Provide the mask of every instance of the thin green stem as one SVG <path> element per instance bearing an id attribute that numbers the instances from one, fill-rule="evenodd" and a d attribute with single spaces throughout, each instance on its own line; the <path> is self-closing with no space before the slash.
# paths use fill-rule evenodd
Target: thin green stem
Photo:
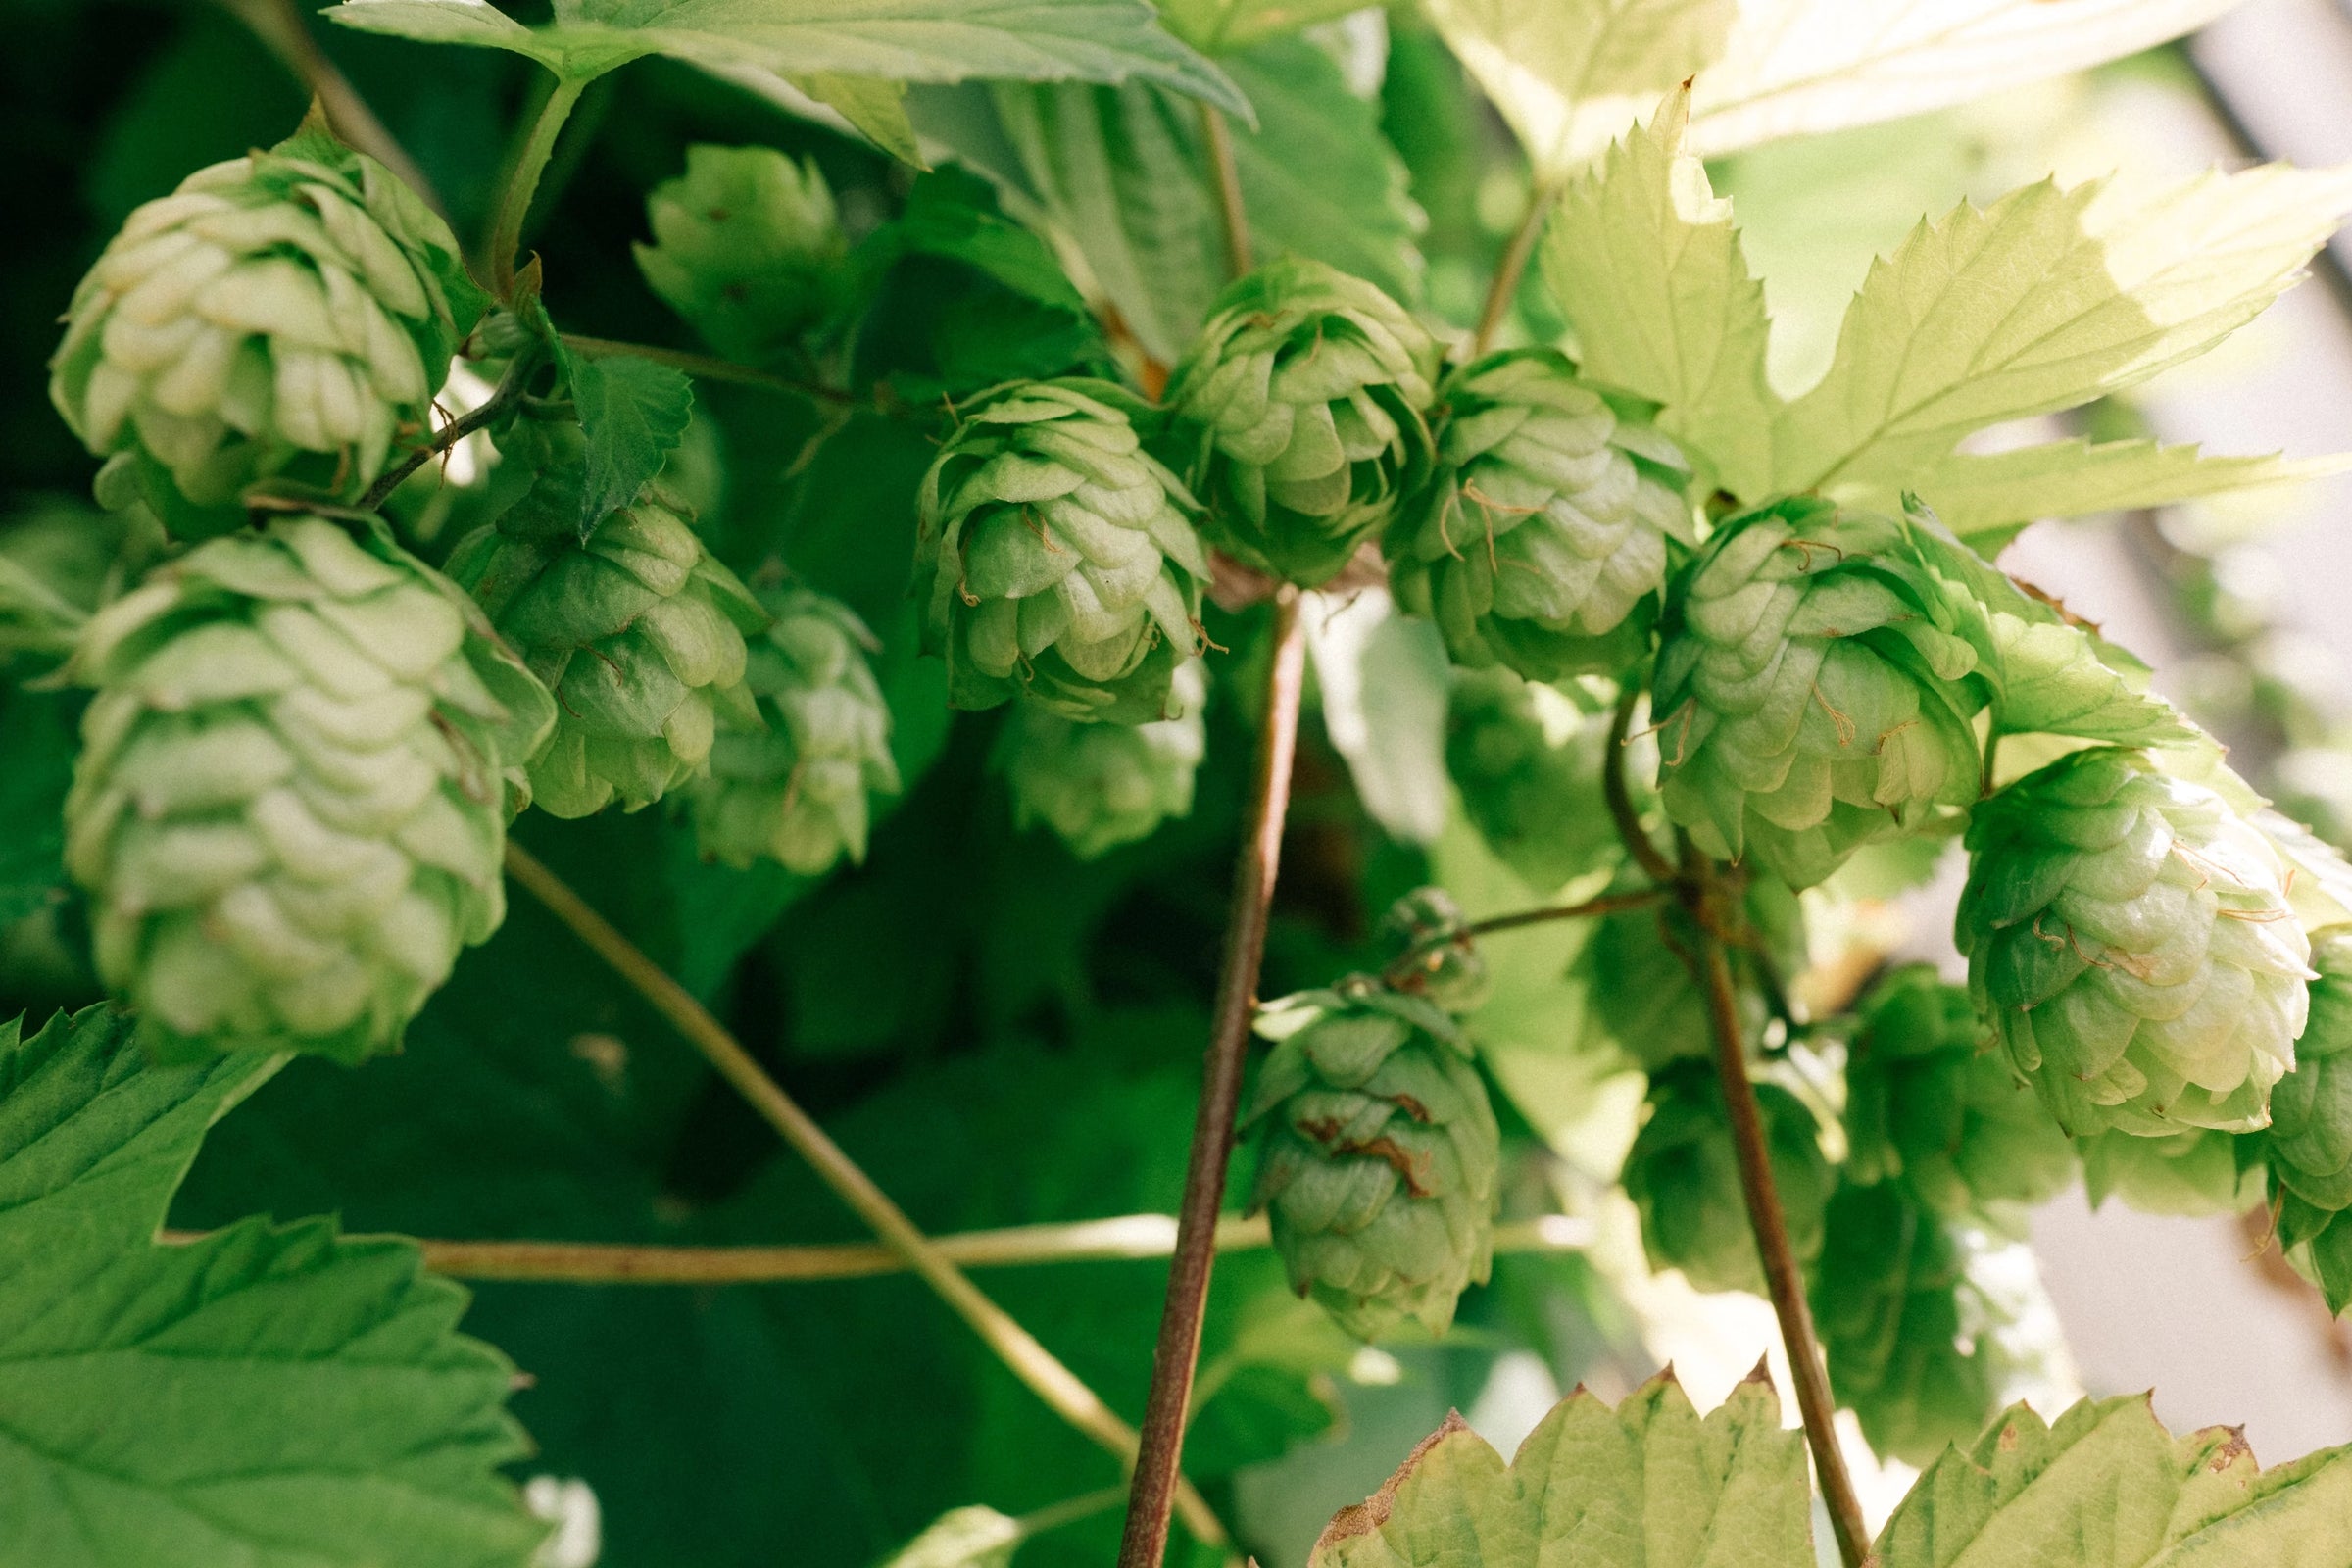
<path id="1" fill-rule="evenodd" d="M 1200 105 L 1203 134 L 1218 201 L 1229 274 L 1238 279 L 1252 268 L 1252 248 L 1250 225 L 1230 127 L 1222 111 L 1202 101 Z"/>
<path id="2" fill-rule="evenodd" d="M 1471 348 L 1473 360 L 1487 353 L 1510 309 L 1548 216 L 1561 191 L 1558 181 L 1539 177 L 1531 188 L 1527 212 L 1500 259 L 1485 300 Z"/>
<path id="3" fill-rule="evenodd" d="M 1114 1487 L 1078 1495 L 1019 1517 L 1016 1521 L 1020 1540 L 1024 1542 L 1037 1536 L 1102 1513 L 1118 1505 L 1126 1497 L 1126 1487 Z"/>
<path id="4" fill-rule="evenodd" d="M 588 82 L 558 78 L 552 85 L 508 171 L 488 244 L 488 265 L 491 270 L 493 292 L 503 301 L 511 301 L 515 284 L 518 256 L 527 216 L 560 134 Z"/>
<path id="5" fill-rule="evenodd" d="M 1649 888 L 1600 896 L 1574 905 L 1542 906 L 1490 917 L 1467 923 L 1457 935 L 1436 935 L 1414 944 L 1382 971 L 1382 980 L 1393 988 L 1407 988 L 1415 972 L 1455 942 L 1535 925 L 1579 918 L 1601 916 L 1653 904 L 1668 896 L 1664 888 Z"/>
<path id="6" fill-rule="evenodd" d="M 638 343 L 566 333 L 561 335 L 564 348 L 588 357 L 628 356 L 673 367 L 701 378 L 803 395 L 821 402 L 844 406 L 854 405 L 858 401 L 851 392 L 744 366 L 716 357 Z"/>

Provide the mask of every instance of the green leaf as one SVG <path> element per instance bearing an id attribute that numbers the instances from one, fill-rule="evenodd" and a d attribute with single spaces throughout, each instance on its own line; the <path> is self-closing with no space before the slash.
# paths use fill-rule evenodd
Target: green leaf
<path id="1" fill-rule="evenodd" d="M 1762 285 L 1749 274 L 1728 200 L 1715 198 L 1702 164 L 1682 147 L 1688 96 L 1680 94 L 1566 190 L 1544 245 L 1544 270 L 1555 303 L 1577 331 L 1584 370 L 1592 377 L 1663 405 L 1657 423 L 1714 470 L 1717 482 L 1742 499 L 1757 499 L 1771 487 L 1771 431 L 1780 404 L 1766 382 L 1767 320 Z"/>
<path id="2" fill-rule="evenodd" d="M 882 78 L 826 74 L 800 78 L 796 84 L 810 97 L 835 110 L 862 135 L 893 157 L 918 170 L 929 168 L 922 156 L 905 106 L 906 83 Z"/>
<path id="3" fill-rule="evenodd" d="M 1161 18 L 1172 32 L 1201 51 L 1213 55 L 1234 52 L 1364 8 L 1361 0 L 1160 0 Z"/>
<path id="4" fill-rule="evenodd" d="M 661 54 L 710 67 L 754 66 L 793 77 L 843 75 L 905 81 L 950 82 L 977 78 L 1119 82 L 1134 77 L 1155 81 L 1247 119 L 1250 106 L 1222 73 L 1162 30 L 1145 0 L 557 0 L 551 24 L 528 28 L 480 0 L 343 0 L 324 13 L 347 26 L 415 39 L 501 49 L 531 57 L 567 81 L 584 81 L 637 58 Z"/>
<path id="5" fill-rule="evenodd" d="M 168 1562 L 238 1562 L 279 1568 L 522 1568 L 543 1534 L 495 1471 L 525 1448 L 503 1405 L 514 1372 L 498 1353 L 453 1333 L 466 1294 L 421 1272 L 415 1247 L 386 1238 L 340 1240 L 322 1220 L 274 1229 L 257 1218 L 182 1247 L 156 1246 L 153 1234 L 207 1127 L 274 1072 L 281 1059 L 246 1054 L 180 1069 L 143 1067 L 126 1017 L 94 1007 L 20 1043 L 16 1024 L 0 1032 L 0 1254 L 11 1262 L 0 1282 L 0 1510 L 9 1560 L 50 1568 L 148 1568 Z"/>
<path id="6" fill-rule="evenodd" d="M 694 391 L 685 373 L 671 367 L 625 354 L 599 358 L 564 349 L 563 360 L 586 446 L 579 528 L 583 539 L 611 513 L 633 502 L 644 486 L 658 475 L 682 439 L 691 415 Z"/>
<path id="7" fill-rule="evenodd" d="M 2288 460 L 2277 455 L 2207 457 L 2192 443 L 2165 446 L 2142 438 L 2100 443 L 2079 438 L 1986 455 L 1955 454 L 1944 457 L 1914 485 L 1946 525 L 1984 554 L 1995 553 L 2031 521 L 2111 511 L 2140 510 L 2232 491 L 2305 482 L 2345 470 L 2352 458 Z"/>

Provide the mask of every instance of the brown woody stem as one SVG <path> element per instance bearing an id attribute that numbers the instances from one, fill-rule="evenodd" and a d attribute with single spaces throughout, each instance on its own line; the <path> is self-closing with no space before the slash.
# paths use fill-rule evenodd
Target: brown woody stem
<path id="1" fill-rule="evenodd" d="M 1465 924 L 1457 936 L 1437 935 L 1414 944 L 1383 969 L 1382 980 L 1393 987 L 1405 987 L 1425 961 L 1455 942 L 1530 926 L 1579 918 L 1602 916 L 1654 904 L 1667 896 L 1666 888 L 1648 888 L 1599 896 L 1574 905 L 1542 906 L 1489 917 Z"/>
<path id="2" fill-rule="evenodd" d="M 1606 806 L 1621 841 L 1642 872 L 1661 887 L 1677 885 L 1683 878 L 1644 829 L 1632 802 L 1626 766 L 1633 713 L 1642 694 L 1640 685 L 1629 683 L 1622 691 L 1612 717 L 1603 768 L 1603 790 Z"/>

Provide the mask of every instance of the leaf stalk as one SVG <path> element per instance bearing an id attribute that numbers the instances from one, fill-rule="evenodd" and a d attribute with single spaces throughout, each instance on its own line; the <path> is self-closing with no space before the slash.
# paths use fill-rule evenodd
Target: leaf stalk
<path id="1" fill-rule="evenodd" d="M 518 255 L 527 216 L 560 134 L 589 81 L 558 78 L 552 85 L 508 171 L 487 248 L 493 293 L 502 301 L 511 301 L 514 292 Z"/>

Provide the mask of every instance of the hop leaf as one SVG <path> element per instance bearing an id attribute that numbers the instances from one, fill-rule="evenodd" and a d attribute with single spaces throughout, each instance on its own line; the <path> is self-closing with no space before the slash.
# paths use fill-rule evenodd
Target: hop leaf
<path id="1" fill-rule="evenodd" d="M 1462 1290 L 1488 1277 L 1499 1175 L 1499 1132 L 1486 1091 L 1453 1021 L 1429 1001 L 1391 992 L 1360 976 L 1332 990 L 1300 994 L 1261 1008 L 1257 1032 L 1276 1043 L 1264 1064 L 1245 1125 L 1264 1124 L 1255 1203 L 1269 1212 L 1274 1240 L 1297 1293 L 1316 1298 L 1350 1332 L 1371 1340 L 1410 1316 L 1436 1334 L 1448 1327 Z"/>
<path id="2" fill-rule="evenodd" d="M 1460 793 L 1465 812 L 1490 849 L 1533 889 L 1545 894 L 1615 859 L 1619 844 L 1604 807 L 1602 777 L 1609 760 L 1606 720 L 1579 704 L 1575 691 L 1524 680 L 1506 669 L 1456 671 L 1447 697 L 1446 768 Z"/>
<path id="3" fill-rule="evenodd" d="M 897 793 L 901 781 L 890 748 L 891 713 L 867 659 L 875 644 L 868 629 L 847 607 L 812 589 L 790 586 L 764 598 L 771 624 L 749 639 L 744 684 L 759 709 L 759 727 L 721 729 L 710 746 L 710 776 L 695 786 L 694 820 L 704 854 L 741 869 L 765 855 L 799 875 L 819 875 L 843 857 L 863 861 L 869 825 L 869 795 Z"/>
<path id="4" fill-rule="evenodd" d="M 1433 482 L 1403 511 L 1386 545 L 1398 604 L 1438 621 L 1454 661 L 1476 668 L 1501 663 L 1534 680 L 1555 680 L 1580 671 L 1618 675 L 1646 651 L 1668 566 L 1668 539 L 1694 544 L 1690 510 L 1683 492 L 1690 474 L 1678 450 L 1647 425 L 1624 418 L 1577 378 L 1573 363 L 1554 349 L 1526 348 L 1491 356 L 1453 372 L 1438 390 L 1443 416 Z"/>
<path id="5" fill-rule="evenodd" d="M 1206 751 L 1204 669 L 1196 659 L 1176 669 L 1169 696 L 1176 715 L 1141 725 L 1079 722 L 1032 702 L 1020 703 L 1002 733 L 994 760 L 1007 777 L 1018 825 L 1047 824 L 1081 859 L 1093 859 L 1114 848 L 1148 838 L 1163 821 L 1190 815 L 1195 776 Z"/>
<path id="6" fill-rule="evenodd" d="M 446 224 L 387 170 L 311 124 L 274 149 L 198 171 L 169 196 L 138 207 L 74 292 L 64 340 L 51 363 L 53 403 L 94 455 L 129 454 L 151 503 L 177 533 L 218 533 L 244 520 L 236 496 L 251 481 L 280 474 L 353 500 L 381 472 L 396 442 L 424 433 L 431 398 L 481 305 Z"/>
<path id="7" fill-rule="evenodd" d="M 462 541 L 449 559 L 450 575 L 475 595 L 502 633 L 556 695 L 560 710 L 553 738 L 529 765 L 537 804 L 560 817 L 587 816 L 617 799 L 627 809 L 638 809 L 706 770 L 719 727 L 758 730 L 763 721 L 744 680 L 748 657 L 745 634 L 762 628 L 767 616 L 753 595 L 706 550 L 680 501 L 658 485 L 645 487 L 633 504 L 609 514 L 581 539 L 577 529 L 584 454 L 577 426 L 524 422 L 511 444 L 539 474 L 531 490 L 497 520 Z"/>
<path id="8" fill-rule="evenodd" d="M 1970 992 L 2018 1071 L 2033 1082 L 2061 1125 L 2077 1135 L 2109 1129 L 2159 1137 L 2200 1127 L 2245 1132 L 2266 1124 L 2272 1086 L 2288 1070 L 2306 1018 L 2309 941 L 2291 913 L 2277 850 L 2211 789 L 2159 773 L 2144 752 L 2096 748 L 2074 753 L 2004 789 L 1981 805 L 1966 839 L 1973 862 L 1958 913 L 1956 942 L 1970 959 Z"/>
<path id="9" fill-rule="evenodd" d="M 915 593 L 925 610 L 925 647 L 948 661 L 952 704 L 985 710 L 1022 693 L 1068 718 L 1141 724 L 1167 717 L 1174 670 L 1196 651 L 1200 591 L 1209 569 L 1190 518 L 1197 506 L 1180 480 L 1145 452 L 1130 417 L 1144 407 L 1107 382 L 1061 380 L 1014 385 L 969 407 L 925 476 L 920 493 Z"/>
<path id="10" fill-rule="evenodd" d="M 763 367 L 793 358 L 803 337 L 830 312 L 847 249 L 832 194 L 812 160 L 797 165 L 773 148 L 697 145 L 687 148 L 685 173 L 659 184 L 647 199 L 648 220 L 657 243 L 633 247 L 647 283 L 721 355 L 745 364 Z"/>
<path id="11" fill-rule="evenodd" d="M 1654 1271 L 1677 1267 L 1697 1290 L 1763 1292 L 1763 1281 L 1739 1176 L 1734 1144 L 1720 1085 L 1705 1063 L 1679 1064 L 1652 1078 L 1644 1121 L 1628 1154 L 1621 1181 L 1639 1210 L 1644 1250 Z M 1774 1179 L 1783 1205 L 1791 1250 L 1807 1263 L 1820 1253 L 1833 1174 L 1820 1149 L 1818 1123 L 1803 1102 L 1778 1085 L 1758 1084 L 1755 1089 Z"/>
<path id="12" fill-rule="evenodd" d="M 69 869 L 94 898 L 93 936 L 101 975 L 139 1007 L 148 1044 L 166 1056 L 252 1048 L 304 1050 L 351 1060 L 391 1048 L 465 945 L 485 941 L 503 918 L 504 773 L 518 769 L 554 721 L 549 695 L 497 642 L 473 606 L 454 586 L 375 533 L 355 540 L 334 522 L 304 515 L 200 545 L 99 612 L 85 628 L 74 668 L 98 690 L 84 719 L 84 748 L 67 808 Z"/>
<path id="13" fill-rule="evenodd" d="M 1209 506 L 1211 541 L 1248 564 L 1305 586 L 1325 582 L 1388 522 L 1428 472 L 1432 447 L 1423 412 L 1429 403 L 1438 348 L 1410 315 L 1374 285 L 1305 258 L 1288 255 L 1239 280 L 1222 295 L 1195 344 L 1170 377 L 1166 401 L 1198 441 L 1193 477 Z"/>
<path id="14" fill-rule="evenodd" d="M 1699 929 L 1678 903 L 1662 902 L 1653 906 L 1614 911 L 1597 919 L 1591 937 L 1571 964 L 1570 974 L 1581 982 L 1600 1024 L 1635 1062 L 1653 1073 L 1678 1060 L 1709 1058 L 1713 1035 L 1706 997 L 1693 978 L 1686 956 L 1699 952 Z M 1807 948 L 1801 904 L 1786 886 L 1768 877 L 1753 877 L 1743 898 L 1749 940 L 1729 952 L 1735 966 L 1751 967 L 1760 955 L 1784 977 L 1803 970 Z M 1745 1037 L 1753 1037 L 1767 1019 L 1760 987 L 1743 984 L 1737 989 Z"/>

